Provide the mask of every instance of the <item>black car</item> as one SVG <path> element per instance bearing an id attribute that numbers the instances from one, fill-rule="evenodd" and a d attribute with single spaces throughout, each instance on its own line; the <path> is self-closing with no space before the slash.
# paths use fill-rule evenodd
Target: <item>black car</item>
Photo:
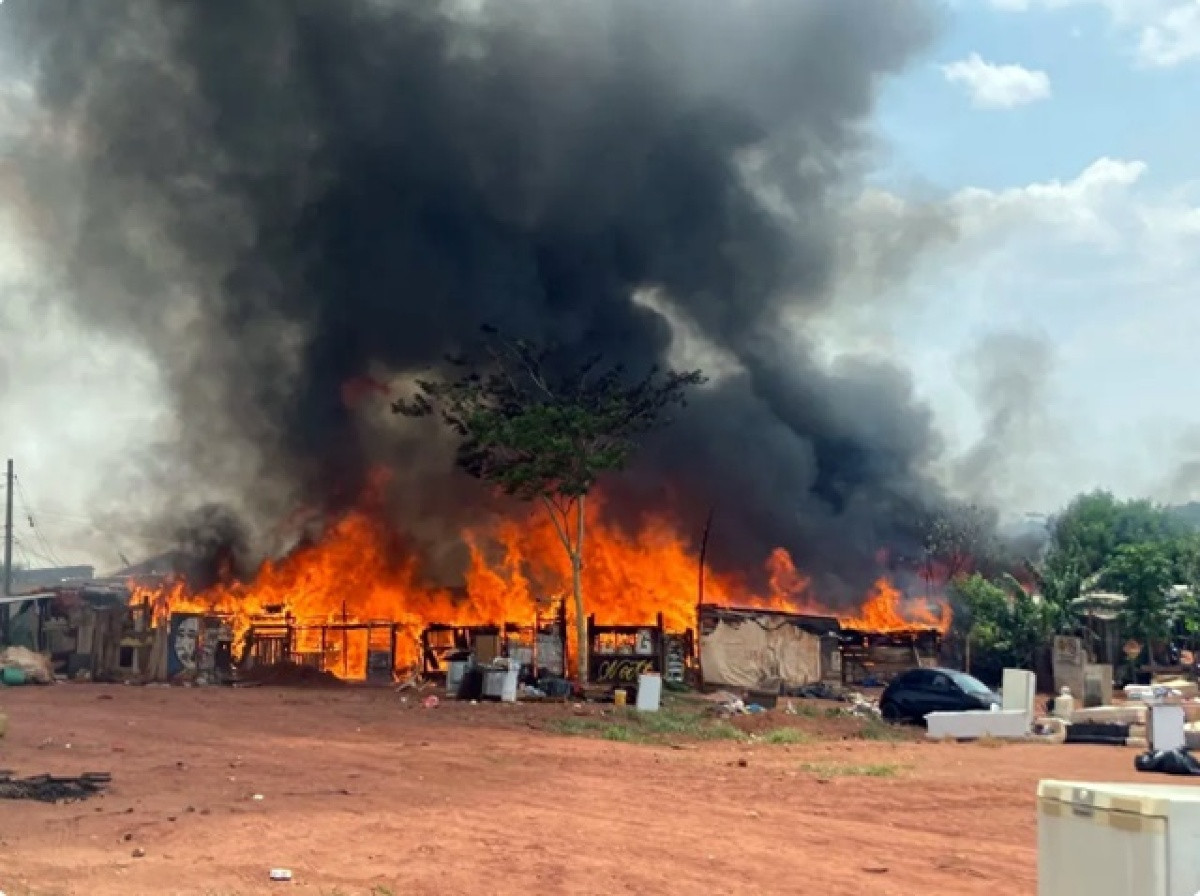
<path id="1" fill-rule="evenodd" d="M 891 681 L 881 696 L 880 711 L 884 718 L 893 721 L 920 721 L 930 712 L 941 711 L 989 710 L 1000 707 L 1000 697 L 972 675 L 956 670 L 937 668 L 917 668 L 903 673 Z"/>

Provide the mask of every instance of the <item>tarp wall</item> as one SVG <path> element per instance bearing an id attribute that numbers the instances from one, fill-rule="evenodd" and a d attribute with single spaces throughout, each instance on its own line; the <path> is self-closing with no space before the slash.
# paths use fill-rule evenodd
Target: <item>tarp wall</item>
<path id="1" fill-rule="evenodd" d="M 754 688 L 767 683 L 778 682 L 791 687 L 814 683 L 822 679 L 820 637 L 803 630 L 786 620 L 764 616 L 732 620 L 720 619 L 715 629 L 700 638 L 700 660 L 704 683 L 740 688 Z"/>

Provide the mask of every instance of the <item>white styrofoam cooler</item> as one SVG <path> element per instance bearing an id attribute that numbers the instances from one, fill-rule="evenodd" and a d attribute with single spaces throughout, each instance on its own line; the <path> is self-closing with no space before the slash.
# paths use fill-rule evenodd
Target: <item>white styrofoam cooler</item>
<path id="1" fill-rule="evenodd" d="M 1200 786 L 1183 784 L 1140 784 L 1092 783 L 1043 780 L 1038 788 L 1038 896 L 1196 896 L 1200 891 Z"/>

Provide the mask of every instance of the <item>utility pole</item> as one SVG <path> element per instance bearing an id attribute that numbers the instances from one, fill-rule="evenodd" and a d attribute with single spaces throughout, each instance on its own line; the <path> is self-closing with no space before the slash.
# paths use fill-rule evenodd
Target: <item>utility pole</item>
<path id="1" fill-rule="evenodd" d="M 7 461 L 7 467 L 5 501 L 4 580 L 4 597 L 11 596 L 13 575 L 12 564 L 12 555 L 14 531 L 13 522 L 14 487 L 14 466 L 12 458 Z M 5 601 L 0 619 L 3 623 L 1 632 L 3 639 L 7 643 L 11 609 L 11 605 Z"/>
<path id="2" fill-rule="evenodd" d="M 9 597 L 12 593 L 12 560 L 14 529 L 13 519 L 14 499 L 14 462 L 10 458 L 7 462 L 6 491 L 5 529 L 4 556 L 5 566 L 4 595 Z"/>

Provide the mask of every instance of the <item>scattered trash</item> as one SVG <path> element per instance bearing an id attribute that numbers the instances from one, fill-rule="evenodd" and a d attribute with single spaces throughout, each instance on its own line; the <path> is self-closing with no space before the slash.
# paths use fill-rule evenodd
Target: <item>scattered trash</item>
<path id="1" fill-rule="evenodd" d="M 251 798 L 255 801 L 264 801 L 264 795 L 255 793 Z"/>
<path id="2" fill-rule="evenodd" d="M 546 692 L 537 687 L 530 685 L 523 685 L 521 691 L 522 697 L 529 699 L 540 699 L 549 696 Z"/>
<path id="3" fill-rule="evenodd" d="M 111 781 L 111 775 L 107 773 L 89 773 L 76 777 L 57 777 L 49 775 L 42 775 L 21 779 L 13 778 L 10 773 L 0 771 L 0 799 L 27 800 L 50 803 L 69 802 L 86 799 L 101 793 Z"/>
<path id="4" fill-rule="evenodd" d="M 394 689 L 398 692 L 402 692 L 407 690 L 418 689 L 422 688 L 425 684 L 423 677 L 418 673 L 414 673 L 403 681 L 399 682 Z"/>
<path id="5" fill-rule="evenodd" d="M 269 880 L 277 882 L 288 882 L 293 879 L 293 875 L 291 869 L 272 869 L 269 873 Z"/>
<path id="6" fill-rule="evenodd" d="M 744 714 L 748 711 L 743 700 L 730 692 L 721 691 L 707 697 L 715 703 L 713 709 L 714 713 L 721 717 Z"/>
<path id="7" fill-rule="evenodd" d="M 857 716 L 872 718 L 877 718 L 881 715 L 879 707 L 876 703 L 867 699 L 860 694 L 856 693 L 846 695 L 845 699 L 851 704 L 846 714 Z"/>
<path id="8" fill-rule="evenodd" d="M 12 646 L 0 651 L 0 673 L 5 684 L 14 684 L 18 685 L 27 683 L 42 684 L 50 684 L 55 680 L 50 658 L 20 646 Z"/>
<path id="9" fill-rule="evenodd" d="M 844 694 L 833 686 L 823 682 L 818 682 L 788 689 L 786 696 L 805 699 L 816 699 L 840 701 L 845 699 Z"/>
<path id="10" fill-rule="evenodd" d="M 1185 747 L 1173 750 L 1159 751 L 1148 751 L 1137 756 L 1134 761 L 1135 769 L 1141 772 L 1153 772 L 1181 776 L 1200 776 L 1200 764 Z"/>
<path id="11" fill-rule="evenodd" d="M 428 695 L 422 702 L 422 706 L 427 709 L 432 709 L 437 707 L 440 702 L 436 695 Z"/>
<path id="12" fill-rule="evenodd" d="M 145 857 L 146 853 L 145 848 L 137 847 L 131 853 L 132 858 L 140 858 Z"/>
<path id="13" fill-rule="evenodd" d="M 767 711 L 759 704 L 753 703 L 745 706 L 745 712 L 749 714 L 758 714 Z"/>

